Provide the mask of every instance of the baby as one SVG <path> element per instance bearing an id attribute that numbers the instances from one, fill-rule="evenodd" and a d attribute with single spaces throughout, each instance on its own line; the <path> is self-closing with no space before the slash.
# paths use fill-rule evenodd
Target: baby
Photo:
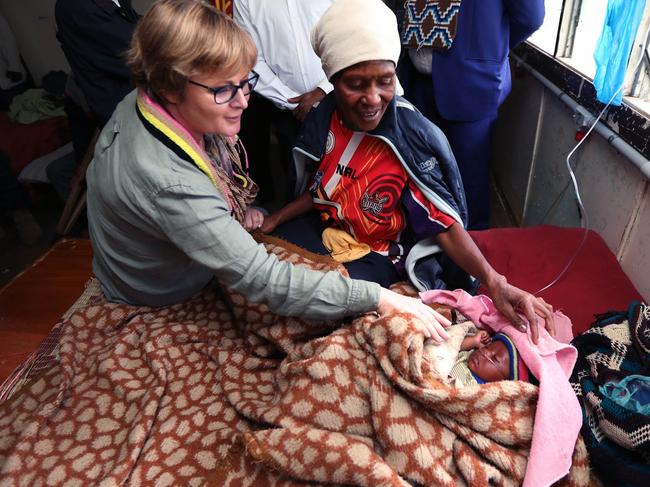
<path id="1" fill-rule="evenodd" d="M 491 337 L 486 330 L 479 330 L 473 335 L 465 337 L 460 346 L 460 351 L 450 372 L 449 376 L 455 381 L 455 385 L 459 387 L 503 380 L 520 380 L 529 381 L 529 373 L 515 346 L 509 337 L 502 333 L 497 333 Z"/>

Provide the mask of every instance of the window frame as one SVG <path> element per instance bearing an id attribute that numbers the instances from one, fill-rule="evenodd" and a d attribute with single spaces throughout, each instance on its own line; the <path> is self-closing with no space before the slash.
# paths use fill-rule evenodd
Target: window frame
<path id="1" fill-rule="evenodd" d="M 624 103 L 630 105 L 650 120 L 650 2 L 647 2 L 630 57 L 623 88 Z M 578 62 L 572 62 L 576 58 L 574 51 L 582 9 L 589 7 L 589 0 L 562 0 L 560 19 L 558 24 L 553 52 L 550 54 L 557 62 L 578 73 L 590 82 L 593 82 L 593 76 L 582 71 Z M 528 43 L 546 53 L 544 48 L 533 40 Z M 638 70 L 634 70 L 640 57 L 644 57 Z"/>

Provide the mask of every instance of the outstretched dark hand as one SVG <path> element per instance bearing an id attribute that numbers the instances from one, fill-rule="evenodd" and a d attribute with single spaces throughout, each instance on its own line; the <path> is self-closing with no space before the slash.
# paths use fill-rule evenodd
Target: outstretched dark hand
<path id="1" fill-rule="evenodd" d="M 547 303 L 540 297 L 536 297 L 530 293 L 510 284 L 502 277 L 488 290 L 488 294 L 491 298 L 496 308 L 522 332 L 526 332 L 526 322 L 516 312 L 520 312 L 524 314 L 531 326 L 531 335 L 534 343 L 538 344 L 539 331 L 537 325 L 536 315 L 538 315 L 545 321 L 545 327 L 552 336 L 555 334 L 555 330 L 553 314 L 553 307 Z"/>
<path id="2" fill-rule="evenodd" d="M 265 217 L 263 222 L 260 228 L 259 228 L 262 233 L 269 233 L 273 231 L 278 225 L 278 219 L 277 214 L 272 214 L 266 217 Z"/>

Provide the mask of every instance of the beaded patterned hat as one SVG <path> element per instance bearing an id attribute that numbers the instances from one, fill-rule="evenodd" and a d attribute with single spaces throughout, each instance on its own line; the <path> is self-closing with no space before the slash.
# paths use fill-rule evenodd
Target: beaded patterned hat
<path id="1" fill-rule="evenodd" d="M 492 339 L 493 341 L 497 340 L 503 342 L 508 351 L 510 359 L 509 378 L 511 380 L 520 380 L 528 382 L 529 380 L 529 371 L 513 342 L 506 334 L 500 332 L 493 335 Z"/>

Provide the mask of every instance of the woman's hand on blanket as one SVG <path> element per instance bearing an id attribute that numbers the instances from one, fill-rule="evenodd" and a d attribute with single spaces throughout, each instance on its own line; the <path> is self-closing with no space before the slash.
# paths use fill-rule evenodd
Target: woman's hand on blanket
<path id="1" fill-rule="evenodd" d="M 382 287 L 377 311 L 381 315 L 394 311 L 399 312 L 408 312 L 420 319 L 414 322 L 420 329 L 426 338 L 431 338 L 438 342 L 446 341 L 450 337 L 444 328 L 451 325 L 451 321 L 421 301 L 420 299 L 401 295 Z"/>
<path id="2" fill-rule="evenodd" d="M 553 336 L 555 332 L 553 312 L 553 307 L 541 298 L 537 297 L 510 284 L 506 280 L 504 276 L 499 276 L 498 282 L 488 289 L 488 293 L 497 309 L 521 331 L 525 333 L 527 328 L 526 323 L 516 312 L 519 312 L 525 315 L 531 325 L 531 334 L 533 343 L 538 344 L 539 331 L 537 325 L 536 315 L 538 315 L 544 320 L 547 331 Z"/>
<path id="3" fill-rule="evenodd" d="M 259 229 L 263 224 L 265 220 L 264 214 L 258 209 L 249 207 L 246 211 L 244 222 L 244 228 L 248 231 Z"/>

